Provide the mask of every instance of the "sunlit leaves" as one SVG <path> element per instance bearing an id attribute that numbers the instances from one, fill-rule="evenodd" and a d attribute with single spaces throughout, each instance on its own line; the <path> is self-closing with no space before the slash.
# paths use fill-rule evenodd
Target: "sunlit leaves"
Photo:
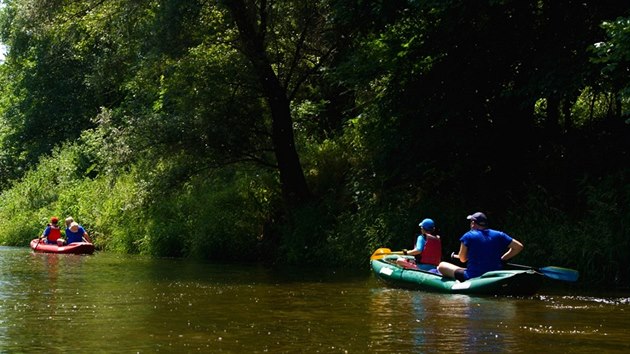
<path id="1" fill-rule="evenodd" d="M 601 27 L 606 31 L 608 37 L 607 41 L 595 43 L 591 49 L 595 55 L 593 61 L 604 65 L 602 72 L 608 78 L 612 81 L 614 86 L 621 86 L 622 99 L 626 108 L 630 102 L 630 86 L 627 79 L 630 75 L 630 18 L 626 17 L 621 17 L 613 21 L 607 21 L 603 23 Z"/>

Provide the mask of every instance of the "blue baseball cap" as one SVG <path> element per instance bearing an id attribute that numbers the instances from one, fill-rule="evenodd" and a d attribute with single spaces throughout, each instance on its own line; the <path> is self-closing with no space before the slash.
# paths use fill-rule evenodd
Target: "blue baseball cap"
<path id="1" fill-rule="evenodd" d="M 421 223 L 420 221 L 419 226 L 426 230 L 432 230 L 435 228 L 435 224 L 433 220 L 428 218 L 425 218 Z"/>

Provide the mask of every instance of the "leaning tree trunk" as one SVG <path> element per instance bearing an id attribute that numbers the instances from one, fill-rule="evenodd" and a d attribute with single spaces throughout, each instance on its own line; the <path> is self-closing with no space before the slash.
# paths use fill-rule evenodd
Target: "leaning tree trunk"
<path id="1" fill-rule="evenodd" d="M 228 0 L 224 2 L 239 30 L 241 49 L 252 65 L 261 83 L 263 90 L 263 94 L 269 104 L 272 117 L 272 141 L 278 166 L 282 191 L 285 202 L 289 208 L 301 205 L 310 199 L 310 194 L 296 149 L 290 105 L 286 89 L 282 86 L 278 77 L 274 71 L 266 52 L 264 39 L 265 33 L 265 19 L 261 18 L 260 27 L 256 27 L 257 23 L 253 4 L 249 8 L 243 0 Z M 264 14 L 265 0 L 261 5 L 263 15 Z"/>

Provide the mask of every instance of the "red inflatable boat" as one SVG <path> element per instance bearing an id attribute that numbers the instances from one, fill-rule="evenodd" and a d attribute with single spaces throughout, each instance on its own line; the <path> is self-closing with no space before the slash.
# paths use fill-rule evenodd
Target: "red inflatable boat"
<path id="1" fill-rule="evenodd" d="M 72 243 L 67 245 L 59 246 L 55 244 L 47 244 L 43 242 L 38 238 L 31 240 L 30 245 L 34 252 L 45 253 L 74 254 L 91 254 L 94 252 L 95 248 L 92 243 L 84 242 L 80 242 Z"/>

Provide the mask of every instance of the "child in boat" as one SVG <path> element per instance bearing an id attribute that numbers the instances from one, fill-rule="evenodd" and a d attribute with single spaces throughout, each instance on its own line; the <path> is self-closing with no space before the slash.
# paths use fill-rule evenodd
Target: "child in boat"
<path id="1" fill-rule="evenodd" d="M 442 250 L 440 235 L 434 235 L 435 229 L 435 222 L 431 219 L 427 218 L 419 223 L 421 234 L 418 235 L 414 249 L 408 251 L 403 249 L 403 254 L 414 256 L 416 265 L 419 269 L 426 270 L 435 269 L 439 264 L 441 260 Z"/>
<path id="2" fill-rule="evenodd" d="M 58 224 L 59 219 L 55 216 L 52 216 L 50 222 L 45 229 L 42 234 L 41 239 L 47 244 L 63 244 L 64 240 L 61 237 L 61 229 Z"/>

